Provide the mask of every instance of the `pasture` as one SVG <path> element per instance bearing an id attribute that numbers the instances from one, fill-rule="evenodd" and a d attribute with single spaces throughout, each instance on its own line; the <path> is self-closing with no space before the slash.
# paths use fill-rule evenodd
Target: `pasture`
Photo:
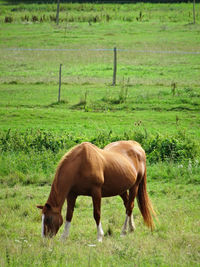
<path id="1" fill-rule="evenodd" d="M 199 4 L 196 4 L 197 10 L 196 25 L 192 24 L 192 4 L 61 4 L 60 23 L 57 27 L 55 21 L 56 4 L 30 4 L 6 5 L 1 0 L 0 11 L 0 187 L 0 266 L 7 266 L 113 266 L 198 266 L 200 262 L 200 213 L 199 209 L 200 197 L 200 71 L 199 63 L 200 57 L 200 24 Z M 95 222 L 93 218 L 92 201 L 86 197 L 79 197 L 76 204 L 69 240 L 63 243 L 59 239 L 64 227 L 62 227 L 55 239 L 41 240 L 41 216 L 35 205 L 46 203 L 57 164 L 63 154 L 75 145 L 84 141 L 89 141 L 101 147 L 113 141 L 123 139 L 134 139 L 141 143 L 147 154 L 147 185 L 149 194 L 159 218 L 154 231 L 149 231 L 144 225 L 137 204 L 133 212 L 137 230 L 121 239 L 120 234 L 125 217 L 125 211 L 120 197 L 106 198 L 102 200 L 102 225 L 106 235 L 102 244 L 97 243 Z M 113 63 L 113 49 L 117 46 L 117 85 L 112 87 Z M 58 77 L 60 63 L 62 66 L 61 102 L 57 103 L 58 93 Z M 65 217 L 66 203 L 62 211 Z"/>

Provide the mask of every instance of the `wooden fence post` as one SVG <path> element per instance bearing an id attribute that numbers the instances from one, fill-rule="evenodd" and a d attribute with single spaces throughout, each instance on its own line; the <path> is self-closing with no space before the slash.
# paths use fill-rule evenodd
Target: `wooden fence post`
<path id="1" fill-rule="evenodd" d="M 60 102 L 61 88 L 61 74 L 62 68 L 62 64 L 60 64 L 59 75 L 59 87 L 58 98 L 58 102 Z"/>
<path id="2" fill-rule="evenodd" d="M 60 0 L 57 0 L 57 7 L 56 20 L 56 24 L 59 25 L 59 18 L 60 4 Z"/>
<path id="3" fill-rule="evenodd" d="M 114 62 L 113 77 L 113 84 L 111 85 L 115 86 L 116 84 L 116 78 L 117 64 L 117 49 L 118 48 L 114 47 Z"/>

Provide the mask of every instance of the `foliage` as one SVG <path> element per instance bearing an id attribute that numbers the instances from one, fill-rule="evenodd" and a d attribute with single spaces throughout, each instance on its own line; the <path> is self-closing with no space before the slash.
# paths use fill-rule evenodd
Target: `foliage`
<path id="1" fill-rule="evenodd" d="M 146 152 L 148 156 L 149 161 L 153 163 L 160 161 L 165 161 L 165 160 L 169 161 L 180 162 L 189 159 L 195 159 L 197 155 L 199 152 L 199 148 L 195 142 L 188 137 L 184 135 L 179 135 L 171 137 L 164 137 L 164 138 L 158 135 L 157 136 L 152 138 L 145 143 Z"/>
<path id="2" fill-rule="evenodd" d="M 153 21 L 155 18 L 154 12 L 159 12 L 159 19 L 167 21 L 174 22 L 186 20 L 191 21 L 192 19 L 192 4 L 185 0 L 179 1 L 180 0 L 174 1 L 173 0 L 163 1 L 161 5 L 159 1 L 154 0 L 150 1 L 138 1 L 133 4 L 133 2 L 122 1 L 123 5 L 119 2 L 115 2 L 115 4 L 111 4 L 112 1 L 99 1 L 90 1 L 86 3 L 63 2 L 60 6 L 60 13 L 59 17 L 60 23 L 81 22 L 88 22 L 90 26 L 95 23 L 104 22 L 108 23 L 114 20 L 119 20 L 129 22 L 135 22 L 133 21 L 142 22 Z M 25 23 L 33 23 L 56 22 L 56 15 L 57 5 L 51 1 L 45 4 L 45 2 L 40 2 L 39 5 L 37 3 L 30 1 L 28 5 L 24 2 L 20 3 L 12 1 L 10 5 L 2 5 L 2 10 L 0 14 L 0 19 L 6 23 L 18 22 Z M 167 15 L 163 7 L 169 7 L 171 12 Z M 190 5 L 191 12 L 186 12 L 186 6 Z M 157 3 L 156 6 L 149 3 L 150 2 Z M 152 14 L 152 5 L 154 11 Z M 196 4 L 200 2 L 196 0 Z M 5 19 L 9 16 L 9 19 Z"/>
<path id="3" fill-rule="evenodd" d="M 24 185 L 31 184 L 37 184 L 42 185 L 46 184 L 51 184 L 53 174 L 59 161 L 63 154 L 67 152 L 71 147 L 84 141 L 83 137 L 70 136 L 69 134 L 65 133 L 61 135 L 51 132 L 40 130 L 28 130 L 25 132 L 13 131 L 9 130 L 6 132 L 0 132 L 0 151 L 1 155 L 0 160 L 0 183 L 12 186 L 19 183 Z M 190 183 L 199 183 L 198 175 L 199 169 L 199 146 L 187 136 L 180 134 L 176 136 L 169 137 L 160 135 L 152 136 L 148 136 L 147 132 L 138 131 L 134 132 L 125 132 L 121 135 L 114 135 L 111 130 L 109 133 L 103 132 L 94 137 L 89 136 L 87 140 L 102 148 L 109 143 L 121 140 L 135 140 L 141 143 L 147 154 L 147 158 L 148 164 L 161 164 L 162 176 L 159 172 L 157 167 L 157 173 L 151 173 L 149 178 L 159 177 L 160 174 L 165 180 L 176 179 L 177 174 L 176 172 L 177 166 L 173 164 L 179 164 L 179 166 L 189 166 L 185 168 L 179 167 L 179 176 L 183 178 L 185 175 L 184 181 L 188 181 Z M 193 173 L 192 178 L 187 174 L 191 169 Z M 166 176 L 163 166 L 172 166 L 166 169 Z"/>
<path id="4" fill-rule="evenodd" d="M 114 142 L 120 140 L 135 140 L 139 142 L 144 148 L 147 154 L 149 161 L 153 163 L 159 161 L 163 161 L 168 160 L 178 162 L 180 162 L 184 160 L 193 159 L 197 156 L 199 152 L 199 148 L 195 141 L 189 137 L 182 133 L 180 133 L 175 136 L 164 136 L 160 135 L 152 136 L 148 136 L 147 132 L 138 131 L 132 132 L 125 132 L 121 135 L 114 135 L 111 130 L 109 133 L 103 132 L 99 133 L 99 135 L 95 137 L 91 137 L 87 140 L 102 148 L 110 142 Z M 57 154 L 61 150 L 67 150 L 72 147 L 84 141 L 84 137 L 78 136 L 80 137 L 73 136 L 66 133 L 59 135 L 49 131 L 39 130 L 36 131 L 32 130 L 28 130 L 24 132 L 12 131 L 10 129 L 6 132 L 0 132 L 0 152 L 15 152 L 22 151 L 26 153 L 33 151 L 37 152 L 50 151 Z"/>
<path id="5" fill-rule="evenodd" d="M 76 139 L 71 136 L 67 134 L 65 136 L 59 137 L 52 133 L 53 132 L 49 132 L 38 130 L 39 131 L 28 130 L 24 133 L 23 133 L 16 131 L 11 131 L 10 129 L 5 133 L 1 133 L 0 142 L 0 149 L 2 152 L 9 151 L 23 151 L 26 153 L 30 153 L 30 151 L 34 151 L 41 152 L 46 150 L 49 151 L 56 153 L 61 149 L 66 148 L 64 149 L 68 149 L 76 144 L 80 142 L 80 141 L 77 137 Z"/>
<path id="6" fill-rule="evenodd" d="M 108 133 L 104 132 L 95 137 L 91 137 L 87 140 L 102 148 L 110 142 L 114 142 L 120 140 L 134 140 L 139 142 L 144 148 L 147 154 L 147 157 L 150 162 L 153 163 L 160 161 L 170 161 L 179 162 L 190 159 L 194 159 L 199 153 L 199 148 L 196 143 L 183 133 L 170 137 L 160 135 L 152 136 L 148 137 L 147 133 L 139 131 L 131 132 L 126 132 L 122 135 L 117 136 L 112 134 L 112 130 Z M 84 141 L 84 137 L 77 137 L 64 133 L 60 137 L 59 135 L 49 131 L 49 132 L 41 130 L 33 131 L 35 130 L 27 130 L 26 132 L 12 131 L 10 129 L 6 132 L 0 132 L 0 152 L 13 152 L 22 151 L 26 153 L 29 153 L 33 151 L 37 152 L 50 151 L 57 154 L 61 150 L 67 150 L 72 147 Z"/>

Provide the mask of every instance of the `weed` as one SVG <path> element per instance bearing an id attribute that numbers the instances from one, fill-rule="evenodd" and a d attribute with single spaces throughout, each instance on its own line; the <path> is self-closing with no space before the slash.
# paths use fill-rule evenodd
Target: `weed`
<path id="1" fill-rule="evenodd" d="M 105 236 L 112 236 L 113 234 L 113 230 L 111 226 L 109 225 L 108 224 L 108 228 L 106 232 L 105 231 Z"/>
<path id="2" fill-rule="evenodd" d="M 56 22 L 56 16 L 54 15 L 50 15 L 49 17 L 50 21 L 55 22 Z"/>
<path id="3" fill-rule="evenodd" d="M 127 99 L 128 95 L 128 87 L 124 86 L 122 86 L 119 94 L 119 99 L 118 99 L 120 104 L 125 103 Z"/>
<path id="4" fill-rule="evenodd" d="M 174 82 L 171 84 L 171 91 L 173 96 L 175 96 L 177 84 Z"/>
<path id="5" fill-rule="evenodd" d="M 10 254 L 8 248 L 6 248 L 6 261 L 8 266 L 10 266 L 11 262 Z"/>
<path id="6" fill-rule="evenodd" d="M 143 15 L 141 10 L 138 17 L 136 17 L 137 22 L 138 21 L 142 21 L 144 17 L 144 15 Z"/>
<path id="7" fill-rule="evenodd" d="M 31 22 L 38 22 L 39 20 L 37 16 L 35 15 L 33 15 L 31 20 L 33 21 Z"/>
<path id="8" fill-rule="evenodd" d="M 123 81 L 121 85 L 120 86 L 120 90 L 117 97 L 111 97 L 113 96 L 109 95 L 109 91 L 107 91 L 107 95 L 101 99 L 103 100 L 101 101 L 116 105 L 126 103 L 128 96 L 129 79 L 127 80 L 127 84 L 124 83 L 124 78 Z"/>
<path id="9" fill-rule="evenodd" d="M 110 20 L 111 19 L 109 14 L 106 14 L 106 22 L 109 22 Z"/>
<path id="10" fill-rule="evenodd" d="M 23 21 L 24 23 L 24 21 L 28 22 L 29 20 L 29 16 L 27 15 L 25 15 L 21 17 L 21 21 Z"/>
<path id="11" fill-rule="evenodd" d="M 82 108 L 87 112 L 88 111 L 87 100 L 88 95 L 88 91 L 85 91 L 84 96 L 80 98 L 80 99 L 78 103 L 72 106 L 72 108 L 78 108 L 76 107 Z"/>
<path id="12" fill-rule="evenodd" d="M 5 16 L 4 22 L 7 23 L 12 23 L 13 21 L 13 17 L 9 16 Z"/>

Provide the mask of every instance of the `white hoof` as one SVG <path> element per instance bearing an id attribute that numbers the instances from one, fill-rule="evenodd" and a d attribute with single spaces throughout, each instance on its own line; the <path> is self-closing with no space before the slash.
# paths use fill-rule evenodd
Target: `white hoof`
<path id="1" fill-rule="evenodd" d="M 134 232 L 136 228 L 135 225 L 133 217 L 133 216 L 132 214 L 129 218 L 129 230 L 130 232 Z"/>
<path id="2" fill-rule="evenodd" d="M 97 227 L 97 238 L 98 242 L 102 242 L 102 241 L 104 234 L 101 223 L 101 221 Z"/>
<path id="3" fill-rule="evenodd" d="M 67 239 L 69 235 L 70 225 L 71 227 L 71 222 L 66 221 L 65 226 L 65 228 L 63 234 L 62 234 L 60 239 L 63 241 Z"/>
<path id="4" fill-rule="evenodd" d="M 97 238 L 98 242 L 102 242 L 103 238 L 103 236 Z"/>
<path id="5" fill-rule="evenodd" d="M 63 234 L 62 234 L 60 238 L 60 241 L 64 241 L 68 239 L 68 236 Z"/>
<path id="6" fill-rule="evenodd" d="M 120 237 L 124 237 L 128 234 L 127 233 L 126 231 L 122 231 L 120 235 Z"/>

